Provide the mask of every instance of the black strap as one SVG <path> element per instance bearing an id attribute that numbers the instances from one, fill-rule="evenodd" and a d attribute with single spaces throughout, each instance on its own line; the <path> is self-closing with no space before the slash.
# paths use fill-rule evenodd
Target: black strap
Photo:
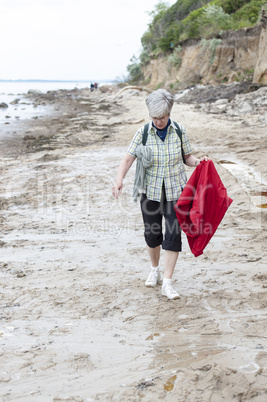
<path id="1" fill-rule="evenodd" d="M 145 123 L 142 139 L 142 144 L 145 145 L 146 145 L 148 135 L 148 131 L 149 123 L 147 123 L 146 125 Z"/>
<path id="2" fill-rule="evenodd" d="M 179 137 L 179 138 L 181 142 L 181 151 L 184 165 L 186 163 L 183 149 L 182 144 L 182 132 L 179 126 L 175 121 L 174 123 L 176 127 L 176 132 Z M 148 135 L 148 131 L 149 123 L 147 123 L 146 125 L 145 123 L 142 139 L 142 144 L 145 145 L 146 145 Z"/>
<path id="3" fill-rule="evenodd" d="M 181 151 L 182 155 L 183 163 L 186 164 L 186 162 L 183 149 L 182 144 L 182 132 L 179 126 L 175 121 L 174 123 L 176 127 L 176 132 L 180 139 L 181 143 Z"/>

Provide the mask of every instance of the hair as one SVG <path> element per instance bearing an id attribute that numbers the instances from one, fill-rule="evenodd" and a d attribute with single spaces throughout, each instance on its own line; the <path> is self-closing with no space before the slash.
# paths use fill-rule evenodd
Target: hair
<path id="1" fill-rule="evenodd" d="M 173 95 L 164 89 L 158 89 L 150 94 L 147 98 L 146 100 L 146 104 L 148 108 L 150 116 L 153 117 L 160 118 L 170 114 L 172 107 L 173 107 L 174 99 Z"/>

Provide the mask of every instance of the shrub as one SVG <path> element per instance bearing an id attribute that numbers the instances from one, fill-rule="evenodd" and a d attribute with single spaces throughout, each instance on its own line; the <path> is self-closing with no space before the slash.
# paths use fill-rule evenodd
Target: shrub
<path id="1" fill-rule="evenodd" d="M 139 57 L 141 62 L 141 65 L 144 65 L 148 63 L 151 59 L 149 55 L 149 52 L 146 50 L 144 48 Z"/>
<path id="2" fill-rule="evenodd" d="M 149 28 L 147 32 L 145 32 L 141 39 L 141 42 L 144 48 L 145 49 L 149 52 L 151 52 L 155 50 L 155 49 L 159 47 L 159 42 L 163 35 L 164 30 L 163 25 L 163 17 L 165 13 L 168 9 L 169 8 L 168 4 L 162 1 L 159 2 L 159 3 L 154 6 L 154 10 L 148 13 L 152 19 L 151 23 L 149 24 Z"/>
<path id="3" fill-rule="evenodd" d="M 183 28 L 181 23 L 172 23 L 165 32 L 165 34 L 159 41 L 159 46 L 162 50 L 166 52 L 167 51 L 171 49 L 169 48 L 174 48 L 177 43 L 178 43 L 181 32 L 182 34 Z"/>
<path id="4" fill-rule="evenodd" d="M 215 57 L 216 50 L 218 46 L 219 45 L 223 42 L 221 41 L 223 40 L 215 38 L 208 40 L 203 38 L 201 41 L 201 44 L 204 49 L 208 47 L 211 53 L 210 62 L 210 64 L 213 64 Z"/>
<path id="5" fill-rule="evenodd" d="M 264 4 L 266 4 L 266 0 L 254 0 L 252 1 L 251 1 L 233 14 L 233 21 L 238 23 L 240 21 L 245 21 L 247 22 L 247 26 L 252 26 L 258 21 L 261 9 Z"/>
<path id="6" fill-rule="evenodd" d="M 142 77 L 141 69 L 141 65 L 138 59 L 134 54 L 130 61 L 132 63 L 127 66 L 127 70 L 129 73 L 129 80 L 134 83 L 135 82 L 139 81 Z"/>
<path id="7" fill-rule="evenodd" d="M 249 3 L 251 2 L 247 0 L 220 0 L 216 3 L 219 7 L 220 5 L 226 13 L 231 14 L 235 13 L 238 10 Z"/>
<path id="8" fill-rule="evenodd" d="M 181 46 L 179 46 L 174 49 L 172 54 L 170 55 L 168 59 L 168 63 L 172 66 L 177 68 L 177 69 L 181 66 L 182 58 L 180 54 L 181 54 L 181 50 L 182 50 Z"/>
<path id="9" fill-rule="evenodd" d="M 190 14 L 187 18 L 182 21 L 183 26 L 183 30 L 182 39 L 184 40 L 190 38 L 200 38 L 199 25 L 200 18 L 204 11 L 201 7 L 201 9 L 195 10 L 192 12 Z"/>
<path id="10" fill-rule="evenodd" d="M 213 5 L 209 4 L 203 11 L 200 17 L 198 17 L 199 29 L 200 35 L 205 38 L 211 37 L 216 35 L 222 31 L 222 30 L 226 30 L 230 28 L 231 24 L 231 20 L 230 15 L 225 13 L 222 7 L 216 6 L 214 3 Z"/>

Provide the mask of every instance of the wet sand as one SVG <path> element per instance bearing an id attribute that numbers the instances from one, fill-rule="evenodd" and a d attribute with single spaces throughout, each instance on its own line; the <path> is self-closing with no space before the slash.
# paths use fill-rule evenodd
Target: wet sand
<path id="1" fill-rule="evenodd" d="M 195 258 L 191 253 L 184 235 L 183 248 L 174 275 L 174 286 L 181 295 L 181 300 L 169 301 L 161 295 L 160 287 L 150 289 L 143 286 L 150 267 L 144 243 L 142 222 L 139 206 L 131 202 L 134 167 L 128 172 L 122 197 L 117 202 L 112 198 L 111 189 L 118 165 L 134 133 L 149 118 L 144 103 L 146 92 L 127 91 L 114 100 L 113 94 L 93 94 L 86 90 L 65 92 L 42 101 L 55 108 L 53 114 L 5 128 L 6 134 L 1 140 L 1 245 L 0 397 L 2 401 L 190 401 L 267 401 L 267 327 L 266 212 L 264 195 L 266 190 L 266 127 L 257 123 L 256 115 L 247 115 L 240 118 L 207 114 L 189 105 L 175 104 L 171 117 L 186 126 L 196 156 L 206 155 L 213 160 L 230 197 L 234 200 L 217 231 L 201 257 Z M 41 101 L 37 96 L 32 102 Z"/>

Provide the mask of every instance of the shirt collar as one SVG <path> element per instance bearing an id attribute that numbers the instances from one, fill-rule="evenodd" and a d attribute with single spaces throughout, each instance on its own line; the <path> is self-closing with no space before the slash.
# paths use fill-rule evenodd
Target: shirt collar
<path id="1" fill-rule="evenodd" d="M 148 131 L 152 131 L 152 132 L 156 133 L 156 129 L 152 124 L 152 122 L 153 124 L 152 119 L 149 124 Z M 168 126 L 172 126 L 175 130 L 176 128 L 176 127 L 174 123 L 170 117 L 170 125 Z"/>

